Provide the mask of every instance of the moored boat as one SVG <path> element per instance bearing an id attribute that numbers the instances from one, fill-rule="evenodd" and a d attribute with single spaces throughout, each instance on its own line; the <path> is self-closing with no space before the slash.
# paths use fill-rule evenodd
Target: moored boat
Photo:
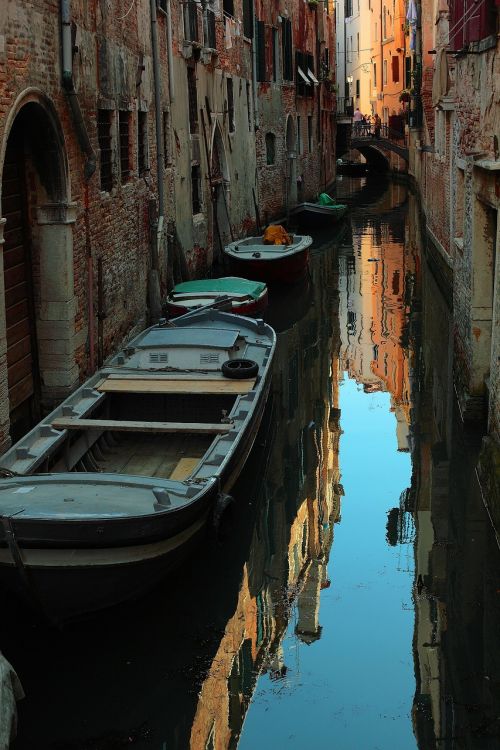
<path id="1" fill-rule="evenodd" d="M 346 160 L 342 160 L 337 162 L 337 172 L 338 174 L 354 176 L 362 176 L 367 174 L 369 170 L 369 165 L 364 162 L 358 162 Z"/>
<path id="2" fill-rule="evenodd" d="M 309 253 L 309 248 L 312 243 L 312 237 L 305 235 L 288 235 L 284 232 L 285 239 L 282 244 L 273 244 L 266 239 L 266 233 L 263 235 L 244 238 L 230 243 L 224 250 L 236 272 L 245 276 L 268 282 L 293 282 L 300 278 L 307 268 Z M 267 231 L 275 227 L 268 227 Z"/>
<path id="3" fill-rule="evenodd" d="M 238 314 L 252 316 L 262 313 L 268 305 L 268 293 L 266 283 L 235 277 L 225 277 L 216 279 L 204 279 L 180 283 L 174 286 L 167 299 L 167 311 L 170 317 L 175 317 L 214 302 L 227 297 L 231 307 L 230 311 Z"/>
<path id="4" fill-rule="evenodd" d="M 302 202 L 292 209 L 291 214 L 298 222 L 301 226 L 316 227 L 320 227 L 338 222 L 345 216 L 348 210 L 348 206 L 344 204 L 339 204 L 333 199 L 325 193 L 321 193 L 317 202 Z"/>
<path id="5" fill-rule="evenodd" d="M 262 321 L 212 310 L 201 310 L 144 331 L 0 458 L 0 581 L 38 604 L 51 619 L 63 621 L 140 595 L 186 557 L 210 522 L 223 511 L 230 491 L 256 438 L 269 390 L 276 337 L 273 329 Z"/>

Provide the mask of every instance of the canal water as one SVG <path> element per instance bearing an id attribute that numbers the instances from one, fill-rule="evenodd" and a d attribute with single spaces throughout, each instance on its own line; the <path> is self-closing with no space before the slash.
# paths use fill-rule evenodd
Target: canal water
<path id="1" fill-rule="evenodd" d="M 234 490 L 237 506 L 222 540 L 208 539 L 193 559 L 146 598 L 61 630 L 49 630 L 14 608 L 0 619 L 0 649 L 16 668 L 27 696 L 19 705 L 19 731 L 14 750 L 112 750 L 125 747 L 158 750 L 277 750 L 284 748 L 327 750 L 490 750 L 500 747 L 500 555 L 474 474 L 481 435 L 462 431 L 453 393 L 450 348 L 453 335 L 449 292 L 428 264 L 422 249 L 418 204 L 404 186 L 369 178 L 344 178 L 337 183 L 337 197 L 351 204 L 349 220 L 331 230 L 315 235 L 309 274 L 297 286 L 273 291 L 267 317 L 279 333 L 272 393 L 255 447 Z"/>

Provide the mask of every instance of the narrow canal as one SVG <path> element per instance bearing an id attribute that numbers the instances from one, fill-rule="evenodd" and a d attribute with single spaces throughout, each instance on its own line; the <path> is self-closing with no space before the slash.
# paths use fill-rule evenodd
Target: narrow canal
<path id="1" fill-rule="evenodd" d="M 500 621 L 500 554 L 474 475 L 481 436 L 462 432 L 453 394 L 450 352 L 452 332 L 449 296 L 423 257 L 417 201 L 401 185 L 346 177 L 338 183 L 338 197 L 351 203 L 350 219 L 336 230 L 316 235 L 309 274 L 299 285 L 273 293 L 267 317 L 279 333 L 272 394 L 256 446 L 234 491 L 238 506 L 222 541 L 207 540 L 194 559 L 147 598 L 59 631 L 45 629 L 14 609 L 0 621 L 0 648 L 18 671 L 27 697 L 19 704 L 19 732 L 14 750 L 111 750 L 124 747 L 158 750 L 278 750 L 282 748 L 329 750 L 492 750 L 500 746 L 500 653 L 497 646 Z"/>

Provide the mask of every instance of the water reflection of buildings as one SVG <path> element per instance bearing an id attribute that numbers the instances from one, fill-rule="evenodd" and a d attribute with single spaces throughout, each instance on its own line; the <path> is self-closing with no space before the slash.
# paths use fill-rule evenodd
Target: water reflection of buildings
<path id="1" fill-rule="evenodd" d="M 326 252 L 314 262 L 313 271 L 316 292 L 315 305 L 301 321 L 281 335 L 277 353 L 274 395 L 276 431 L 259 501 L 260 506 L 249 557 L 245 565 L 236 608 L 229 621 L 201 688 L 190 740 L 192 750 L 235 748 L 258 675 L 266 671 L 272 680 L 286 679 L 288 668 L 282 651 L 282 642 L 293 608 L 297 607 L 296 636 L 309 645 L 321 637 L 319 610 L 321 590 L 329 585 L 326 569 L 333 538 L 333 526 L 340 514 L 340 493 L 338 457 L 339 426 L 338 387 L 339 336 L 337 311 L 338 299 L 332 292 L 337 283 L 336 254 Z"/>
<path id="2" fill-rule="evenodd" d="M 500 747 L 500 654 L 498 648 L 498 634 L 500 630 L 500 601 L 498 579 L 500 556 L 497 542 L 480 494 L 475 469 L 479 447 L 473 435 L 464 433 L 457 413 L 452 382 L 452 309 L 447 291 L 423 263 L 421 290 L 421 314 L 417 305 L 411 317 L 410 334 L 419 345 L 419 371 L 413 387 L 415 437 L 413 451 L 412 505 L 417 533 L 415 548 L 415 619 L 414 653 L 417 681 L 413 713 L 414 728 L 420 750 L 458 750 L 462 748 L 489 750 Z M 420 221 L 417 203 L 411 198 L 409 214 L 409 238 L 420 248 Z"/>
<path id="3" fill-rule="evenodd" d="M 342 255 L 340 259 L 343 283 L 340 292 L 340 327 L 345 337 L 342 346 L 343 367 L 349 377 L 362 384 L 366 392 L 387 391 L 391 394 L 392 408 L 396 416 L 398 445 L 400 450 L 408 450 L 408 435 L 410 419 L 410 353 L 405 341 L 411 293 L 415 272 L 415 255 L 405 243 L 403 215 L 394 212 L 389 222 L 381 220 L 384 209 L 388 210 L 402 199 L 401 190 L 396 187 L 384 195 L 384 204 L 360 215 L 354 214 L 352 218 L 353 234 L 353 251 Z"/>

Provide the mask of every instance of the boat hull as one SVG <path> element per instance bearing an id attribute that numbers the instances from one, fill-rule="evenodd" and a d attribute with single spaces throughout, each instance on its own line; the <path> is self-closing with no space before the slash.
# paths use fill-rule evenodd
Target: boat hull
<path id="1" fill-rule="evenodd" d="M 19 595 L 54 623 L 64 622 L 141 596 L 186 560 L 210 528 L 215 534 L 229 494 L 253 446 L 261 423 L 270 389 L 275 336 L 265 333 L 266 325 L 246 318 L 233 322 L 233 315 L 209 313 L 239 331 L 245 328 L 255 331 L 256 347 L 267 355 L 251 399 L 243 396 L 235 401 L 232 421 L 213 444 L 190 475 L 180 480 L 156 478 L 152 476 L 89 472 L 69 472 L 4 476 L 0 481 L 0 584 Z M 96 390 L 86 386 L 82 398 L 95 397 Z M 224 440 L 231 446 L 222 460 L 220 454 Z M 48 423 L 56 424 L 54 413 L 46 418 Z M 270 340 L 267 349 L 262 340 L 266 334 Z M 79 402 L 73 395 L 73 405 Z"/>
<path id="2" fill-rule="evenodd" d="M 353 176 L 363 176 L 367 174 L 369 170 L 368 164 L 360 163 L 353 162 L 351 163 L 345 163 L 337 165 L 337 173 L 339 174 Z"/>
<path id="3" fill-rule="evenodd" d="M 197 547 L 206 532 L 206 520 L 208 513 L 177 536 L 158 542 L 135 546 L 99 548 L 39 548 L 21 550 L 25 568 L 23 575 L 14 565 L 6 565 L 8 550 L 0 548 L 0 583 L 46 620 L 54 624 L 66 622 L 112 607 L 129 600 L 138 598 L 156 586 L 170 573 L 181 565 Z"/>
<path id="4" fill-rule="evenodd" d="M 304 251 L 282 258 L 269 260 L 257 259 L 241 259 L 231 258 L 231 265 L 234 270 L 242 275 L 247 275 L 260 281 L 264 281 L 268 283 L 293 283 L 300 279 L 304 274 L 308 266 L 309 256 L 309 252 L 306 248 Z"/>
<path id="5" fill-rule="evenodd" d="M 339 222 L 344 218 L 347 212 L 347 206 L 342 205 L 330 206 L 323 206 L 312 203 L 304 203 L 298 205 L 292 212 L 292 216 L 296 219 L 301 226 L 311 228 L 328 226 Z"/>
<path id="6" fill-rule="evenodd" d="M 121 519 L 114 521 L 88 523 L 74 523 L 49 521 L 43 524 L 9 518 L 9 526 L 23 565 L 17 565 L 6 539 L 5 528 L 0 525 L 0 583 L 53 623 L 66 622 L 144 595 L 184 562 L 207 534 L 209 529 L 216 533 L 214 513 L 220 493 L 229 493 L 243 468 L 258 433 L 270 389 L 271 374 L 268 370 L 259 402 L 249 425 L 220 478 L 220 483 L 210 482 L 194 503 L 174 515 L 166 513 L 140 519 Z"/>
<path id="7" fill-rule="evenodd" d="M 267 290 L 257 300 L 248 300 L 244 302 L 232 301 L 232 308 L 228 311 L 237 314 L 252 317 L 262 313 L 267 308 L 268 302 L 268 295 Z M 208 302 L 206 298 L 202 299 L 196 304 L 192 303 L 189 308 L 183 305 L 182 301 L 176 301 L 175 297 L 167 301 L 167 310 L 169 317 L 174 318 L 184 314 L 197 307 L 201 307 Z M 217 297 L 215 295 L 212 301 L 216 301 Z"/>

